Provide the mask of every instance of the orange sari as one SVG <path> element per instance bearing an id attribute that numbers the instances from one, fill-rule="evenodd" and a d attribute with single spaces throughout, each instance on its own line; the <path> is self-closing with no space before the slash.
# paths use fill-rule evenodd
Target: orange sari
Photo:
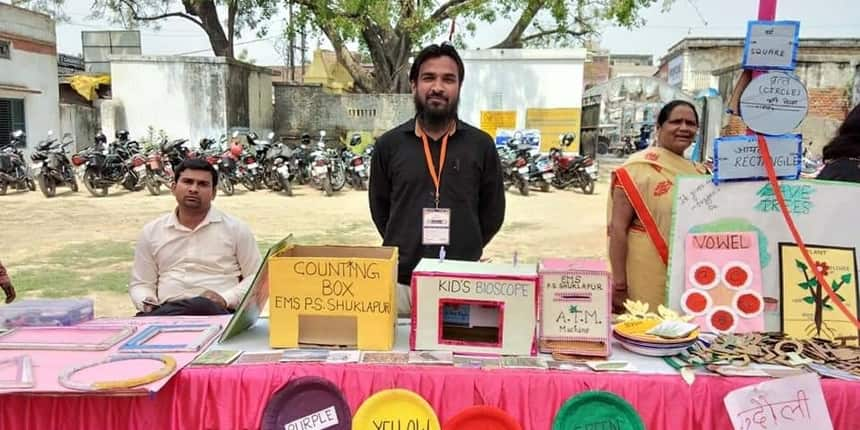
<path id="1" fill-rule="evenodd" d="M 612 174 L 611 191 L 618 187 L 624 191 L 635 212 L 635 217 L 628 230 L 626 268 L 629 299 L 647 302 L 653 309 L 666 302 L 666 275 L 668 259 L 668 238 L 671 231 L 675 179 L 677 175 L 691 175 L 708 173 L 704 165 L 694 163 L 668 150 L 658 147 L 651 147 L 630 156 L 627 161 Z M 611 222 L 613 204 L 610 192 L 608 207 L 608 222 Z"/>

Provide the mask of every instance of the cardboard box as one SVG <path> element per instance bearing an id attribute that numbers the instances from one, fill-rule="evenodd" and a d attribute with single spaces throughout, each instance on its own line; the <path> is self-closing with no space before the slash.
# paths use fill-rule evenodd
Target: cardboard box
<path id="1" fill-rule="evenodd" d="M 276 348 L 290 348 L 309 345 L 367 350 L 390 350 L 394 346 L 397 312 L 396 305 L 397 249 L 392 247 L 290 246 L 268 259 L 270 292 L 269 302 L 270 316 L 270 346 Z"/>
<path id="2" fill-rule="evenodd" d="M 537 275 L 535 266 L 469 262 L 450 260 L 422 259 L 412 274 L 412 329 L 410 337 L 410 345 L 413 350 L 445 350 L 460 353 L 515 355 L 535 355 L 537 351 L 536 339 L 537 327 Z"/>
<path id="3" fill-rule="evenodd" d="M 611 289 L 607 264 L 600 260 L 579 260 L 545 259 L 539 264 L 540 286 L 540 352 L 560 352 L 568 354 L 598 356 L 609 356 L 611 349 Z"/>

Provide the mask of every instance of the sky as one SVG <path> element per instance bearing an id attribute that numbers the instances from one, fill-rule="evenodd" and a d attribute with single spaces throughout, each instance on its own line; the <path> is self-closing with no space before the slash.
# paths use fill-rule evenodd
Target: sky
<path id="1" fill-rule="evenodd" d="M 669 12 L 661 12 L 661 2 L 643 12 L 646 23 L 643 27 L 631 30 L 615 27 L 603 28 L 600 45 L 617 54 L 652 54 L 656 61 L 666 53 L 667 49 L 686 36 L 724 36 L 741 37 L 745 35 L 747 21 L 757 17 L 758 0 L 675 0 Z M 778 0 L 777 19 L 801 20 L 801 37 L 860 37 L 860 0 Z M 181 18 L 173 18 L 163 22 L 161 30 L 143 29 L 141 33 L 143 54 L 155 55 L 182 54 L 191 55 L 211 55 L 209 43 L 202 30 L 197 26 Z M 90 8 L 90 0 L 66 0 L 65 10 L 71 22 L 57 24 L 58 52 L 75 55 L 82 52 L 80 31 L 121 29 L 108 23 L 94 21 L 87 18 Z M 283 59 L 277 54 L 272 38 L 259 39 L 249 34 L 239 40 L 235 49 L 237 54 L 244 48 L 259 65 L 272 65 L 283 64 Z M 475 37 L 467 40 L 468 48 L 486 48 L 496 43 L 510 30 L 511 22 L 496 21 L 479 27 Z M 328 47 L 327 41 L 309 41 L 309 48 Z M 284 17 L 276 17 L 273 26 Z"/>

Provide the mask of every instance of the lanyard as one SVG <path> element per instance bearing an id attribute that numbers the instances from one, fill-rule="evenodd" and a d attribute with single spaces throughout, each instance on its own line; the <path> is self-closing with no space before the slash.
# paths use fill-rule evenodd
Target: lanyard
<path id="1" fill-rule="evenodd" d="M 440 189 L 441 177 L 446 157 L 447 147 L 450 128 L 446 131 L 443 137 L 439 161 L 440 165 L 437 173 L 431 154 L 428 139 L 425 132 L 419 127 L 420 136 L 422 140 L 428 168 L 435 187 L 435 204 L 437 209 L 439 208 L 440 198 Z"/>

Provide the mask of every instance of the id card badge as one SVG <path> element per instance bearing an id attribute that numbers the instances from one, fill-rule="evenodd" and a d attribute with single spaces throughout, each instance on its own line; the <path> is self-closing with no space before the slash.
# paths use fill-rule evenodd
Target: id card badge
<path id="1" fill-rule="evenodd" d="M 446 208 L 423 208 L 422 239 L 423 245 L 449 245 L 450 233 L 450 209 Z"/>

